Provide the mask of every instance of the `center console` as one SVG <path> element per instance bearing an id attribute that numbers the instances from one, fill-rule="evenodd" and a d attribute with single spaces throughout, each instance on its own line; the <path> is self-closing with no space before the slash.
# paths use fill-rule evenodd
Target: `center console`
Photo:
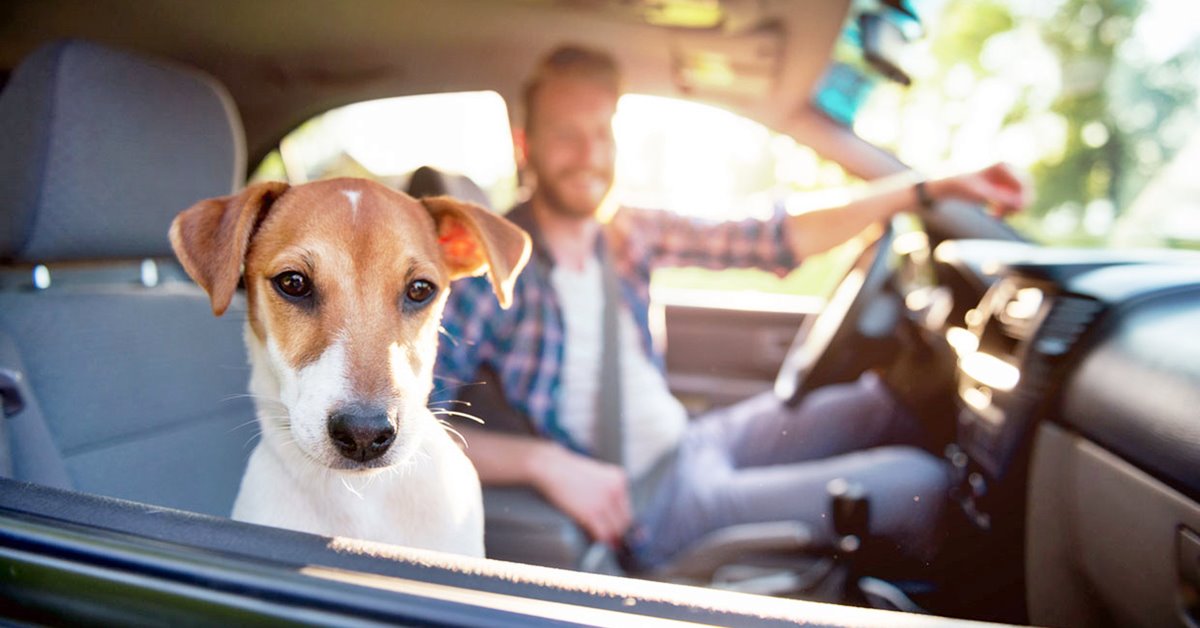
<path id="1" fill-rule="evenodd" d="M 1061 264 L 1060 253 L 1041 253 L 1038 248 L 1015 246 L 1009 259 L 992 257 L 987 270 L 993 281 L 977 305 L 964 315 L 965 327 L 948 327 L 945 337 L 958 355 L 956 378 L 958 415 L 956 441 L 945 450 L 956 476 L 957 499 L 970 520 L 983 529 L 992 527 L 994 513 L 989 511 L 995 487 L 1012 473 L 1045 403 L 1054 396 L 1053 387 L 1062 380 L 1063 368 L 1077 342 L 1105 309 L 1102 301 L 1070 291 L 1070 278 L 1116 262 L 1098 259 Z"/>

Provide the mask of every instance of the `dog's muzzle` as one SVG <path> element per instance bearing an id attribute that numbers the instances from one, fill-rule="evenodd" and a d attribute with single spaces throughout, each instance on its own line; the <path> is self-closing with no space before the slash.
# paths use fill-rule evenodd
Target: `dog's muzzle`
<path id="1" fill-rule="evenodd" d="M 340 454 L 346 458 L 358 462 L 367 462 L 384 454 L 395 440 L 396 430 L 385 411 L 369 410 L 354 408 L 332 412 L 329 416 L 327 426 L 329 437 Z"/>

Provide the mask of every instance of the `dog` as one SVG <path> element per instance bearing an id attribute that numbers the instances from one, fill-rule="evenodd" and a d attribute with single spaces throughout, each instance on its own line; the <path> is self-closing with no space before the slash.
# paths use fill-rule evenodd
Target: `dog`
<path id="1" fill-rule="evenodd" d="M 342 178 L 292 186 L 277 182 L 257 183 L 234 195 L 200 201 L 175 217 L 168 236 L 185 271 L 208 293 L 214 315 L 224 314 L 242 281 L 249 312 L 244 334 L 250 366 L 250 388 L 262 437 L 252 452 L 231 514 L 234 519 L 335 537 L 348 537 L 477 556 L 484 555 L 481 489 L 476 470 L 428 406 L 441 314 L 452 280 L 487 273 L 502 308 L 510 304 L 514 282 L 532 251 L 529 235 L 505 219 L 474 205 L 443 196 L 418 200 L 373 181 Z"/>

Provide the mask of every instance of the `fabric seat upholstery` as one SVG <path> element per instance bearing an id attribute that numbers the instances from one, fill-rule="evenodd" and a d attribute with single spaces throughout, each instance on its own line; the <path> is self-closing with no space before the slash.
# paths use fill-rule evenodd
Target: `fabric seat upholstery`
<path id="1" fill-rule="evenodd" d="M 205 293 L 185 278 L 174 263 L 167 232 L 173 216 L 199 199 L 232 193 L 245 175 L 245 148 L 240 122 L 227 92 L 210 77 L 176 64 L 144 58 L 88 42 L 72 40 L 52 43 L 32 53 L 15 71 L 0 98 L 0 136 L 10 138 L 0 162 L 0 332 L 15 355 L 0 366 L 21 372 L 40 412 L 21 412 L 7 421 L 13 477 L 105 495 L 224 516 L 229 513 L 256 430 L 252 406 L 245 393 L 248 371 L 241 335 L 246 312 L 239 299 L 223 318 L 213 318 Z M 46 438 L 22 438 L 23 434 L 47 434 Z"/>

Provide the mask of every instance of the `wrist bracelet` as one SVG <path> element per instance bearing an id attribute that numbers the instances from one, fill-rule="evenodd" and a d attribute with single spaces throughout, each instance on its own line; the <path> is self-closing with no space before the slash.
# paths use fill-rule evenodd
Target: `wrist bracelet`
<path id="1" fill-rule="evenodd" d="M 927 181 L 922 180 L 915 183 L 914 188 L 918 204 L 922 209 L 929 210 L 933 209 L 935 205 L 935 201 L 930 193 L 927 185 Z"/>

